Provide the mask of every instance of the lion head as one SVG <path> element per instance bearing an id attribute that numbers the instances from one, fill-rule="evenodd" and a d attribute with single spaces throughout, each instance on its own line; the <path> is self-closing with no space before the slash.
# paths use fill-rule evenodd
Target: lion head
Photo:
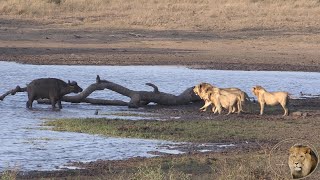
<path id="1" fill-rule="evenodd" d="M 309 146 L 299 145 L 295 145 L 291 147 L 289 151 L 290 154 L 289 155 L 288 163 L 291 173 L 292 177 L 295 179 L 304 177 L 308 175 L 316 168 L 317 162 L 317 157 L 310 147 Z"/>
<path id="2" fill-rule="evenodd" d="M 254 88 L 253 86 L 251 90 L 255 96 L 258 96 L 261 91 L 265 91 L 265 89 L 261 86 L 254 86 Z"/>
<path id="3" fill-rule="evenodd" d="M 205 99 L 207 96 L 207 91 L 213 87 L 211 84 L 207 83 L 201 83 L 197 85 L 193 88 L 194 93 L 200 97 L 201 99 Z"/>

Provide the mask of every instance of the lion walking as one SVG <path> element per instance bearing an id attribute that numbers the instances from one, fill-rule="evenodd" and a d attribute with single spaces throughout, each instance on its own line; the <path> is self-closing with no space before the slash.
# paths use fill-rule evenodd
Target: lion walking
<path id="1" fill-rule="evenodd" d="M 239 113 L 244 110 L 242 108 L 245 102 L 249 100 L 248 95 L 244 92 L 237 88 L 218 88 L 208 83 L 201 83 L 197 85 L 196 85 L 193 90 L 195 94 L 199 96 L 204 102 L 205 103 L 200 109 L 200 111 L 206 111 L 207 107 L 211 105 L 212 105 L 212 112 L 216 113 L 217 111 L 220 115 L 222 108 L 229 110 L 228 114 L 233 113 L 237 111 Z M 230 107 L 232 107 L 231 113 L 230 111 Z"/>
<path id="2" fill-rule="evenodd" d="M 288 93 L 288 92 L 281 91 L 277 92 L 270 92 L 266 91 L 263 87 L 259 86 L 256 86 L 252 88 L 252 91 L 255 96 L 256 96 L 260 105 L 260 115 L 263 115 L 264 111 L 264 107 L 266 103 L 266 105 L 274 106 L 278 104 L 280 104 L 284 110 L 284 112 L 283 116 L 288 116 L 289 112 L 288 106 L 287 108 L 289 98 Z"/>
<path id="3" fill-rule="evenodd" d="M 237 111 L 238 115 L 239 114 L 242 108 L 241 107 L 241 97 L 238 95 L 222 90 L 218 88 L 213 88 L 213 90 L 212 91 L 208 91 L 208 99 L 210 99 L 211 103 L 216 108 L 212 110 L 214 111 L 212 112 L 221 114 L 223 108 L 228 110 L 228 115 Z"/>

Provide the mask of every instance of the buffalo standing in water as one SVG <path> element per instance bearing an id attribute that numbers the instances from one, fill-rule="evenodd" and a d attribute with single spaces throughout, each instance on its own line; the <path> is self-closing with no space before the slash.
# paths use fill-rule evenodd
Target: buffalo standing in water
<path id="1" fill-rule="evenodd" d="M 77 85 L 77 82 L 73 81 L 72 82 L 68 81 L 68 83 L 65 82 L 59 79 L 53 78 L 40 78 L 42 79 L 37 79 L 32 81 L 32 82 L 27 85 L 28 100 L 26 104 L 27 109 L 28 108 L 32 108 L 32 105 L 33 101 L 42 98 L 46 98 L 50 99 L 53 111 L 55 108 L 55 104 L 58 103 L 59 110 L 60 109 L 62 109 L 61 100 L 64 95 L 71 93 L 77 93 L 82 92 L 82 88 Z"/>

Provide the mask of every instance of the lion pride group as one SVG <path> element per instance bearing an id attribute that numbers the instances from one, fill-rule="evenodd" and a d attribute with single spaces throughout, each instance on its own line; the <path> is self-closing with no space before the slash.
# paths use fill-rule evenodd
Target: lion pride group
<path id="1" fill-rule="evenodd" d="M 243 111 L 243 107 L 246 101 L 250 101 L 248 95 L 243 91 L 238 88 L 219 88 L 212 85 L 208 83 L 201 83 L 196 85 L 193 90 L 195 94 L 199 96 L 206 103 L 199 109 L 205 112 L 208 106 L 212 105 L 212 112 L 221 114 L 222 110 L 224 109 L 228 110 L 228 115 L 235 112 L 239 113 Z M 283 116 L 288 116 L 288 106 L 287 108 L 288 100 L 288 92 L 281 91 L 277 92 L 270 92 L 266 91 L 263 87 L 259 86 L 252 87 L 252 93 L 256 96 L 258 101 L 260 105 L 260 115 L 262 115 L 264 111 L 264 106 L 269 105 L 273 106 L 279 104 L 281 105 L 284 110 Z"/>

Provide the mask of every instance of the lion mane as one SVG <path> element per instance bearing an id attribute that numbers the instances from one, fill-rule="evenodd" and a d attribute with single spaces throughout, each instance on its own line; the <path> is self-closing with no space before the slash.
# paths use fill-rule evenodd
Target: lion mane
<path id="1" fill-rule="evenodd" d="M 206 111 L 207 107 L 211 105 L 211 102 L 209 98 L 208 97 L 208 91 L 212 90 L 213 88 L 213 86 L 211 84 L 207 83 L 201 83 L 197 85 L 193 88 L 194 93 L 199 96 L 203 101 L 204 99 L 205 104 L 200 108 L 200 111 Z"/>
<path id="2" fill-rule="evenodd" d="M 301 145 L 293 145 L 289 150 L 289 156 L 288 163 L 292 177 L 292 178 L 296 179 L 304 177 L 308 175 L 314 171 L 316 167 L 318 162 L 318 158 L 314 152 L 309 146 Z"/>
<path id="3" fill-rule="evenodd" d="M 211 105 L 212 105 L 212 110 L 214 113 L 219 112 L 220 115 L 222 108 L 229 109 L 229 105 L 233 106 L 232 107 L 232 112 L 234 112 L 238 109 L 238 112 L 243 111 L 242 106 L 245 102 L 246 101 L 250 101 L 247 94 L 239 89 L 237 88 L 218 88 L 208 83 L 203 82 L 195 86 L 193 90 L 195 94 L 199 96 L 206 103 L 199 109 L 202 111 L 206 111 L 207 107 Z M 218 92 L 214 92 L 215 87 Z M 217 107 L 218 109 L 215 108 Z"/>

